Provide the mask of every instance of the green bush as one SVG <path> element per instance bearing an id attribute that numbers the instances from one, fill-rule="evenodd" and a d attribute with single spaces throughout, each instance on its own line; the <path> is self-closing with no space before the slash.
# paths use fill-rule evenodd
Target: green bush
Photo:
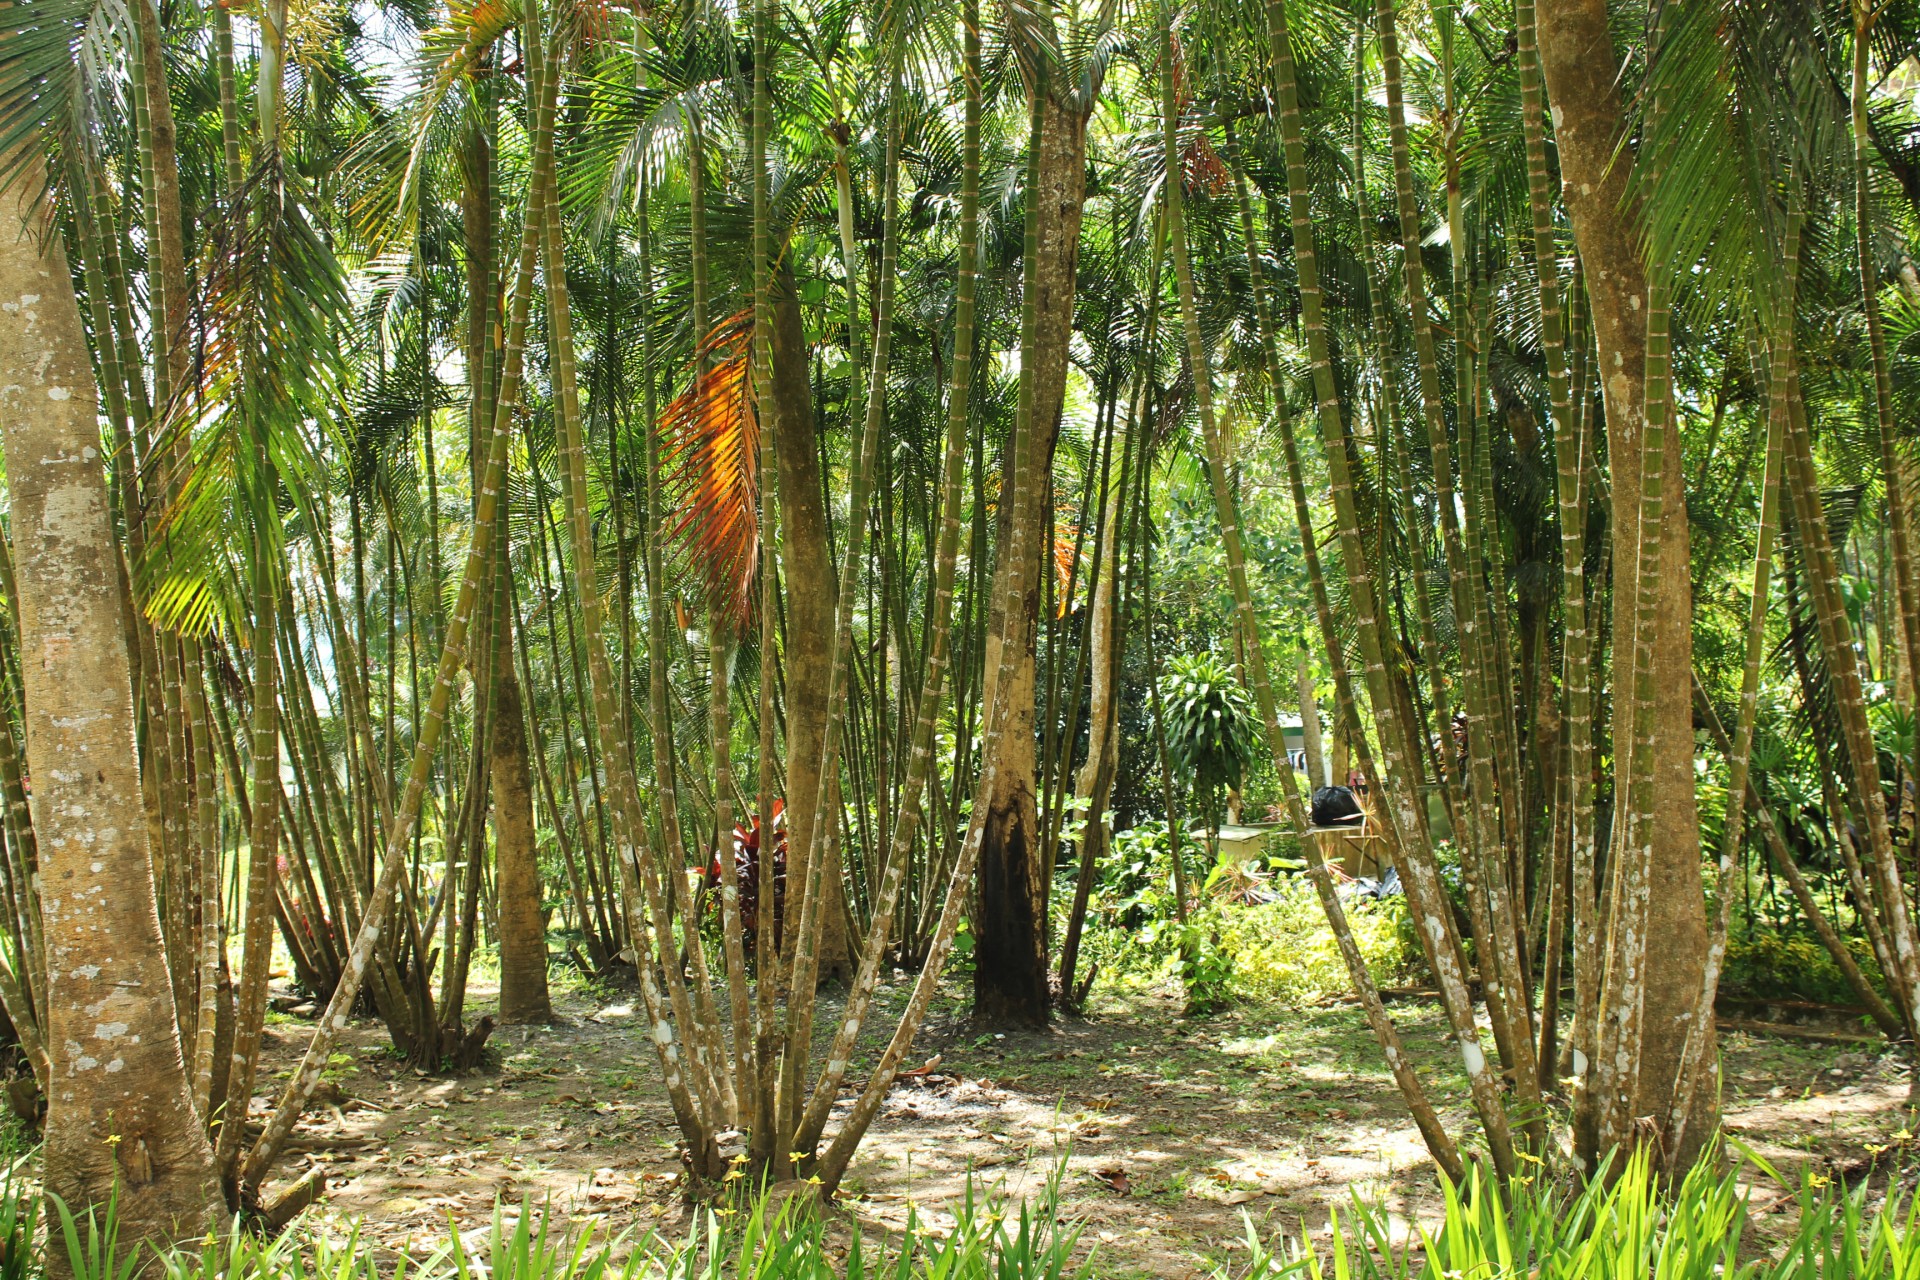
<path id="1" fill-rule="evenodd" d="M 1276 900 L 1255 905 L 1222 906 L 1222 944 L 1233 960 L 1236 992 L 1247 997 L 1305 1003 L 1350 991 L 1349 975 L 1314 888 L 1304 875 L 1276 876 L 1269 884 Z M 1346 914 L 1372 977 L 1379 985 L 1400 985 L 1412 981 L 1417 953 L 1409 950 L 1410 933 L 1404 928 L 1406 909 L 1403 896 L 1380 900 L 1356 899 L 1346 902 Z"/>
<path id="2" fill-rule="evenodd" d="M 1802 1000 L 1847 1005 L 1857 1004 L 1858 997 L 1819 938 L 1811 932 L 1778 930 L 1758 921 L 1750 928 L 1738 921 L 1729 933 L 1723 984 L 1731 992 L 1764 999 Z M 1863 938 L 1847 936 L 1848 945 L 1863 972 L 1878 985 L 1878 970 L 1869 942 Z"/>
<path id="3" fill-rule="evenodd" d="M 1194 866 L 1198 850 L 1186 845 L 1190 891 L 1196 895 L 1183 939 L 1175 915 L 1166 825 L 1155 821 L 1118 833 L 1089 911 L 1083 953 L 1109 980 L 1151 982 L 1180 979 L 1197 1009 L 1235 998 L 1305 1003 L 1348 992 L 1351 983 L 1314 889 L 1303 872 L 1250 870 L 1238 864 L 1224 864 L 1205 874 Z M 1417 942 L 1408 926 L 1404 898 L 1353 900 L 1346 907 L 1357 940 L 1375 981 L 1389 986 L 1414 981 L 1419 961 Z M 1062 922 L 1070 901 L 1073 876 L 1056 876 Z"/>

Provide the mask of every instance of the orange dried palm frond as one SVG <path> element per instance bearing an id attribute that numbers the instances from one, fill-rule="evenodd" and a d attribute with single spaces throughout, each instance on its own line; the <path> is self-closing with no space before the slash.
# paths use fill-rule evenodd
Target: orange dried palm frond
<path id="1" fill-rule="evenodd" d="M 1056 578 L 1056 613 L 1058 617 L 1065 617 L 1070 603 L 1068 594 L 1073 582 L 1073 573 L 1078 550 L 1076 544 L 1079 529 L 1070 522 L 1060 521 L 1056 523 L 1053 551 L 1053 566 Z"/>
<path id="2" fill-rule="evenodd" d="M 1181 178 L 1184 192 L 1218 197 L 1231 185 L 1231 174 L 1211 144 L 1207 129 L 1203 125 L 1191 131 L 1191 136 L 1183 139 L 1180 149 Z M 1177 118 L 1185 120 L 1192 98 L 1184 46 L 1176 34 L 1171 41 L 1173 83 Z"/>
<path id="3" fill-rule="evenodd" d="M 663 495 L 671 521 L 670 535 L 705 586 L 711 609 L 738 625 L 750 618 L 760 548 L 757 516 L 759 430 L 753 407 L 751 364 L 752 312 L 745 309 L 716 325 L 701 344 L 693 369 L 706 368 L 661 413 L 658 424 L 662 447 Z"/>
<path id="4" fill-rule="evenodd" d="M 1183 185 L 1186 192 L 1217 197 L 1224 193 L 1231 184 L 1231 173 L 1212 145 L 1205 131 L 1200 129 L 1184 149 L 1181 157 Z"/>

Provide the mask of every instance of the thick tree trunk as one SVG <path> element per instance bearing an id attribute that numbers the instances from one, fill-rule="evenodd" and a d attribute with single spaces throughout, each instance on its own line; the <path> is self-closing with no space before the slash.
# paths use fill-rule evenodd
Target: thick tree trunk
<path id="1" fill-rule="evenodd" d="M 43 228 L 33 199 L 42 184 L 37 161 L 14 180 L 0 235 L 0 424 L 11 502 L 33 818 L 39 839 L 49 983 L 47 1036 L 52 1060 L 45 1151 L 45 1189 L 77 1212 L 116 1196 L 122 1249 L 197 1236 L 224 1218 L 210 1147 L 191 1101 L 155 898 L 135 745 L 131 688 L 94 386 L 78 307 L 58 235 L 35 241 Z M 48 1250 L 49 1272 L 69 1273 L 65 1249 Z"/>
<path id="2" fill-rule="evenodd" d="M 532 784 L 520 687 L 514 663 L 514 618 L 511 606 L 511 566 L 506 550 L 506 510 L 501 506 L 495 579 L 493 686 L 489 743 L 497 889 L 500 966 L 499 1020 L 504 1024 L 546 1023 L 552 1016 L 547 980 L 547 949 L 543 891 L 536 847 Z"/>
<path id="3" fill-rule="evenodd" d="M 986 706 L 1006 709 L 980 853 L 975 932 L 974 1017 L 987 1024 L 1041 1025 L 1048 1017 L 1047 868 L 1043 866 L 1038 816 L 1034 726 L 1035 659 L 1042 569 L 1050 555 L 1041 535 L 1052 488 L 1047 483 L 1064 399 L 1086 170 L 1086 116 L 1051 92 L 1044 97 L 1035 139 L 1037 184 L 1029 202 L 1034 260 L 1030 269 L 1033 347 L 1021 357 L 1033 370 L 1031 427 L 1024 458 L 1010 462 L 1030 468 L 1016 511 L 1003 510 L 998 527 L 994 601 L 1006 600 L 1007 573 L 1017 573 L 1024 585 L 1015 617 L 991 618 L 985 668 L 990 674 Z M 1006 549 L 1019 543 L 1030 549 L 1020 565 L 1011 564 Z M 1008 698 L 997 699 L 995 685 L 1002 670 L 1011 682 Z M 999 650 L 1010 643 L 1015 650 L 1003 668 Z M 1026 537 L 1016 538 L 1015 521 L 1021 522 Z"/>
<path id="4" fill-rule="evenodd" d="M 505 1025 L 551 1022 L 542 882 L 538 866 L 532 779 L 521 691 L 514 654 L 516 624 L 507 507 L 497 508 L 492 589 L 490 722 L 488 726 L 489 784 L 494 832 L 500 966 L 499 1020 Z M 483 477 L 496 406 L 501 351 L 489 337 L 501 308 L 494 221 L 494 159 L 488 131 L 477 127 L 467 133 L 463 175 L 465 182 L 469 358 L 473 411 L 469 427 L 476 490 Z"/>
<path id="5" fill-rule="evenodd" d="M 1604 396 L 1613 517 L 1613 689 L 1620 700 L 1632 689 L 1644 452 L 1648 295 L 1646 271 L 1627 185 L 1630 166 L 1618 155 L 1627 122 L 1615 85 L 1618 61 L 1609 35 L 1605 0 L 1543 0 L 1538 9 L 1539 45 L 1563 179 L 1563 192 L 1585 273 Z M 1685 1040 L 1686 1017 L 1700 989 L 1707 939 L 1694 785 L 1691 705 L 1691 596 L 1687 515 L 1679 480 L 1677 439 L 1668 453 L 1666 494 L 1658 537 L 1660 589 L 1650 649 L 1654 689 L 1651 794 L 1657 799 L 1646 830 L 1652 847 L 1646 937 L 1658 940 L 1658 961 L 1646 967 L 1637 1091 L 1629 1103 L 1632 1116 L 1666 1115 Z M 1685 1131 L 1696 1145 L 1713 1130 L 1714 1098 L 1703 1092 Z M 1616 741 L 1616 795 L 1627 796 L 1628 742 Z M 1686 1168 L 1691 1152 L 1666 1151 L 1669 1168 Z"/>
<path id="6" fill-rule="evenodd" d="M 786 610 L 786 811 L 790 887 L 806 882 L 804 861 L 813 845 L 820 771 L 828 709 L 828 688 L 835 628 L 835 573 L 829 547 L 819 444 L 810 393 L 804 328 L 792 271 L 783 263 L 777 270 L 773 291 L 772 384 L 780 508 L 781 558 Z M 824 869 L 819 974 L 822 979 L 848 977 L 849 956 L 843 886 L 838 864 Z M 795 939 L 800 894 L 791 892 L 785 939 Z M 837 863 L 838 843 L 830 842 Z"/>

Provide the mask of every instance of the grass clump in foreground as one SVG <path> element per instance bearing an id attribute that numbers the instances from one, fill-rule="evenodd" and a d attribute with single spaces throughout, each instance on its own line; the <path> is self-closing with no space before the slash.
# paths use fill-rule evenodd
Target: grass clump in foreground
<path id="1" fill-rule="evenodd" d="M 1640 1152 L 1628 1160 L 1616 1180 L 1594 1179 L 1573 1190 L 1540 1178 L 1513 1186 L 1503 1198 L 1477 1166 L 1464 1187 L 1445 1186 L 1445 1218 L 1436 1231 L 1423 1229 L 1396 1245 L 1387 1212 L 1357 1199 L 1348 1213 L 1335 1213 L 1327 1239 L 1309 1248 L 1287 1237 L 1267 1243 L 1249 1228 L 1252 1263 L 1232 1280 L 1557 1280 L 1920 1280 L 1920 1200 L 1896 1191 L 1870 1210 L 1868 1187 L 1847 1190 L 1810 1171 L 1799 1180 L 1797 1229 L 1788 1241 L 1763 1247 L 1747 1237 L 1748 1202 L 1738 1172 L 1711 1155 L 1690 1171 L 1674 1194 L 1667 1195 Z M 1747 1152 L 1760 1172 L 1784 1184 L 1772 1166 Z"/>
<path id="2" fill-rule="evenodd" d="M 869 1242 L 856 1232 L 842 1241 L 805 1197 L 750 1197 L 740 1206 L 703 1207 L 684 1236 L 666 1237 L 649 1232 L 599 1239 L 591 1229 L 574 1230 L 551 1208 L 522 1204 L 518 1213 L 497 1203 L 489 1231 L 460 1235 L 450 1228 L 446 1243 L 423 1260 L 381 1251 L 356 1233 L 337 1243 L 298 1228 L 269 1240 L 241 1228 L 202 1244 L 143 1258 L 119 1248 L 113 1210 L 77 1218 L 57 1203 L 47 1248 L 64 1248 L 74 1280 L 497 1280 L 890 1280 L 1087 1280 L 1096 1273 L 1074 1256 L 1080 1231 L 1058 1217 L 1059 1185 L 1057 1176 L 1042 1197 L 1016 1206 L 968 1191 L 949 1230 L 936 1232 L 912 1217 L 902 1240 L 894 1245 Z M 0 1186 L 0 1223 L 31 1223 L 34 1202 Z M 38 1264 L 15 1273 L 0 1255 L 0 1280 L 32 1280 L 44 1273 Z"/>
<path id="3" fill-rule="evenodd" d="M 1896 1190 L 1872 1208 L 1867 1187 L 1848 1190 L 1809 1172 L 1798 1183 L 1796 1229 L 1785 1242 L 1762 1247 L 1748 1235 L 1748 1199 L 1735 1170 L 1712 1158 L 1693 1169 L 1671 1196 L 1636 1154 L 1612 1181 L 1596 1180 L 1572 1189 L 1543 1178 L 1515 1185 L 1503 1197 L 1477 1168 L 1464 1187 L 1444 1186 L 1445 1218 L 1434 1228 L 1401 1235 L 1383 1208 L 1357 1199 L 1317 1238 L 1283 1232 L 1267 1238 L 1247 1219 L 1247 1262 L 1216 1266 L 1211 1280 L 1920 1280 L 1920 1198 Z M 432 1280 L 1092 1280 L 1118 1273 L 1078 1250 L 1079 1230 L 1059 1217 L 1059 1170 L 1043 1195 L 1017 1205 L 967 1190 L 949 1230 L 931 1229 L 915 1215 L 900 1240 L 873 1244 L 856 1232 L 843 1237 L 802 1199 L 759 1197 L 701 1210 L 684 1236 L 624 1235 L 600 1241 L 591 1230 L 573 1231 L 552 1211 L 524 1204 L 517 1215 L 497 1205 L 490 1231 L 449 1235 L 446 1244 L 422 1261 L 383 1254 L 357 1235 L 332 1243 L 299 1229 L 268 1241 L 243 1230 L 150 1259 L 118 1251 L 112 1212 L 77 1220 L 59 1204 L 47 1248 L 63 1248 L 76 1280 Z M 0 1184 L 0 1280 L 28 1280 L 42 1273 L 30 1247 L 35 1204 L 16 1178 Z M 1784 1180 L 1750 1152 L 1747 1157 L 1767 1178 Z"/>

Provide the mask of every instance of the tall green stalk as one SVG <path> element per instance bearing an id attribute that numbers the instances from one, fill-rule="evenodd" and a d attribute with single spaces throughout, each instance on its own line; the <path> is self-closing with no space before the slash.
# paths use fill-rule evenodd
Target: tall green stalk
<path id="1" fill-rule="evenodd" d="M 1920 579 L 1916 578 L 1905 464 L 1900 455 L 1884 322 L 1878 296 L 1878 272 L 1873 247 L 1872 163 L 1875 149 L 1869 119 L 1871 32 L 1885 6 L 1873 7 L 1868 0 L 1853 0 L 1854 28 L 1850 111 L 1852 129 L 1857 261 L 1861 279 L 1861 301 L 1867 324 L 1877 431 L 1903 661 L 1910 687 L 1906 696 L 1920 702 L 1920 677 L 1916 677 L 1914 664 L 1920 661 Z M 1920 786 L 1920 759 L 1904 762 L 1916 784 Z"/>
<path id="2" fill-rule="evenodd" d="M 1291 236 L 1301 294 L 1301 323 L 1306 336 L 1319 422 L 1340 521 L 1343 556 L 1356 605 L 1366 611 L 1359 628 L 1367 646 L 1368 681 L 1389 775 L 1381 780 L 1388 797 L 1409 894 L 1422 927 L 1434 933 L 1433 958 L 1452 1030 L 1497 1167 L 1507 1176 L 1515 1165 L 1501 1085 L 1482 1048 L 1465 977 L 1459 968 L 1447 898 L 1430 849 L 1425 846 L 1421 816 L 1413 807 L 1414 770 L 1388 687 L 1380 635 L 1370 596 L 1371 584 L 1352 503 L 1341 402 L 1335 385 L 1312 227 L 1310 183 L 1293 50 L 1283 0 L 1267 0 L 1271 69 L 1277 94 L 1287 177 Z M 1416 339 L 1425 336 L 1422 354 L 1423 387 L 1434 364 L 1431 337 L 1423 308 L 1416 308 Z M 1393 40 L 1391 0 L 1381 0 L 1383 54 Z M 1443 422 L 1433 464 L 1438 475 L 1449 467 Z M 1397 58 L 1388 62 L 1390 123 L 1398 90 Z M 1402 225 L 1415 225 L 1409 176 L 1402 199 Z M 1403 169 L 1404 114 L 1397 116 L 1396 175 Z M 1444 521 L 1452 527 L 1451 487 L 1446 485 L 1441 496 Z M 1418 284 L 1417 232 L 1414 252 L 1408 255 L 1410 282 Z"/>
<path id="3" fill-rule="evenodd" d="M 828 1058 L 797 1127 L 796 1150 L 814 1150 L 850 1063 L 858 1033 L 870 1008 L 921 820 L 922 798 L 932 775 L 935 732 L 940 716 L 951 647 L 954 587 L 958 553 L 976 334 L 975 297 L 978 277 L 979 207 L 982 82 L 978 0 L 967 0 L 963 21 L 965 117 L 952 363 L 950 370 L 938 540 L 935 551 L 923 682 L 887 857 L 858 966 Z M 827 1186 L 836 1186 L 872 1114 L 859 1123 L 850 1115 L 818 1169 Z M 898 219 L 890 199 L 887 217 Z M 890 303 L 889 285 L 881 297 Z"/>
<path id="4" fill-rule="evenodd" d="M 485 469 L 475 500 L 473 532 L 454 610 L 448 624 L 426 712 L 414 748 L 403 798 L 386 833 L 386 847 L 379 874 L 334 991 L 303 1055 L 245 1161 L 239 1177 L 244 1193 L 256 1194 L 317 1087 L 335 1042 L 343 1031 L 366 976 L 407 863 L 412 830 L 419 817 L 446 721 L 455 680 L 466 658 L 467 637 L 475 609 L 489 580 L 496 508 L 504 488 L 513 415 L 518 406 L 535 265 L 540 244 L 541 176 L 551 169 L 554 89 L 544 85 L 533 117 L 533 172 L 505 338 L 502 376 Z"/>
<path id="5" fill-rule="evenodd" d="M 1173 69 L 1172 11 L 1163 18 L 1160 74 L 1167 227 L 1211 482 L 1240 630 L 1246 643 L 1247 667 L 1291 820 L 1302 833 L 1311 825 L 1287 756 L 1265 654 L 1259 618 L 1252 603 L 1238 513 L 1226 470 L 1225 446 L 1214 411 L 1211 358 L 1200 321 L 1193 269 L 1186 235 Z M 1361 1000 L 1404 1099 L 1438 1165 L 1449 1171 L 1464 1166 L 1406 1057 L 1360 954 L 1328 876 L 1317 836 L 1306 836 L 1317 885 Z M 1328 441 L 1329 468 L 1336 497 L 1352 598 L 1355 602 L 1371 678 L 1381 654 L 1363 553 L 1358 555 L 1343 432 Z M 1300 264 L 1303 299 L 1308 293 L 1312 259 Z M 1319 321 L 1317 289 L 1305 320 L 1310 326 Z M 1401 817 L 1408 835 L 1420 840 L 1418 824 Z M 1296 197 L 1295 220 L 1306 217 L 1304 198 Z M 1392 759 L 1391 732 L 1383 725 L 1383 745 Z M 1396 770 L 1404 784 L 1411 779 L 1401 763 Z M 1337 402 L 1330 407 L 1336 425 L 1341 414 Z M 1285 39 L 1283 31 L 1274 33 L 1276 47 Z M 1375 683 L 1376 707 L 1385 706 Z M 1322 401 L 1322 422 L 1325 427 L 1328 406 Z"/>

